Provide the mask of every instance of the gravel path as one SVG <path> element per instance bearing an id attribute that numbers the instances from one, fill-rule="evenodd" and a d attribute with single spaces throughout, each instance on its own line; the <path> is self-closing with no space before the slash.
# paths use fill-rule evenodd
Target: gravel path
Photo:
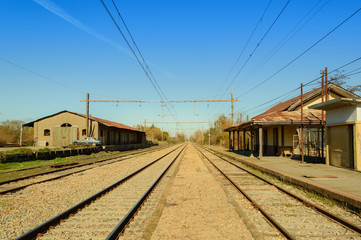
<path id="1" fill-rule="evenodd" d="M 123 161 L 93 169 L 77 174 L 72 175 L 58 180 L 34 185 L 13 194 L 9 194 L 0 196 L 0 239 L 12 239 L 19 236 L 29 230 L 76 204 L 132 172 L 150 162 L 169 150 L 163 150 L 161 151 Z M 177 148 L 174 145 L 171 149 Z"/>
<path id="2" fill-rule="evenodd" d="M 179 171 L 176 176 L 168 196 L 161 216 L 157 226 L 150 238 L 153 239 L 252 239 L 253 237 L 235 210 L 232 204 L 227 201 L 227 197 L 219 184 L 209 171 L 193 147 L 190 143 L 187 147 L 184 157 L 179 167 Z"/>

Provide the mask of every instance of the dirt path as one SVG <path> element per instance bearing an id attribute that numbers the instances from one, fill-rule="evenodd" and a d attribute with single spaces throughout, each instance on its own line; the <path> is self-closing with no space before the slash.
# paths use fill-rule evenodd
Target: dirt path
<path id="1" fill-rule="evenodd" d="M 243 221 L 236 212 L 232 204 L 227 201 L 227 197 L 219 184 L 208 170 L 192 145 L 188 144 L 185 154 L 164 205 L 163 212 L 158 220 L 158 224 L 151 236 L 145 236 L 145 238 L 156 239 L 252 239 L 253 237 L 246 227 Z"/>

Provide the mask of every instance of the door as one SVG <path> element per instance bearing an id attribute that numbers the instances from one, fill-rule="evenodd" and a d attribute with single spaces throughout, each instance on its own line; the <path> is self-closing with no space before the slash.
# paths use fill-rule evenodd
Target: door
<path id="1" fill-rule="evenodd" d="M 57 146 L 67 146 L 71 145 L 73 141 L 78 139 L 78 127 L 68 126 L 63 127 L 59 126 L 61 127 L 54 127 L 54 145 Z"/>
<path id="2" fill-rule="evenodd" d="M 330 164 L 334 166 L 344 167 L 349 168 L 354 168 L 353 151 L 353 125 L 346 125 L 342 126 L 337 126 L 329 127 L 328 130 L 329 156 Z"/>

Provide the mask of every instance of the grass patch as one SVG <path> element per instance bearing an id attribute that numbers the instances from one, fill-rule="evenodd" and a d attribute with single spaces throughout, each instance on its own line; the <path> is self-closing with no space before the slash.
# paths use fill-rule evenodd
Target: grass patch
<path id="1" fill-rule="evenodd" d="M 334 207 L 336 204 L 328 199 L 320 196 L 316 194 L 308 192 L 307 191 L 306 195 L 308 198 L 313 199 L 326 205 L 330 207 Z"/>
<path id="2" fill-rule="evenodd" d="M 18 149 L 3 151 L 0 152 L 1 154 L 8 155 L 12 154 L 27 153 L 31 153 L 32 151 L 31 149 L 27 148 L 18 148 Z"/>
<path id="3" fill-rule="evenodd" d="M 0 207 L 4 207 L 10 203 L 10 200 L 2 200 L 4 201 L 0 201 Z"/>
<path id="4" fill-rule="evenodd" d="M 41 152 L 49 152 L 53 150 L 51 149 L 50 149 L 47 147 L 39 149 L 36 151 Z"/>

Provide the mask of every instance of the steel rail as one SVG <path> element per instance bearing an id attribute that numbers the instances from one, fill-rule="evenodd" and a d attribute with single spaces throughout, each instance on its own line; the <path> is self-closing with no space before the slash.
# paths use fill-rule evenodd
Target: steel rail
<path id="1" fill-rule="evenodd" d="M 101 160 L 88 163 L 80 164 L 81 165 L 72 166 L 60 169 L 58 169 L 41 173 L 31 175 L 14 179 L 4 181 L 0 182 L 0 186 L 9 183 L 19 181 L 34 177 L 38 176 L 45 175 L 61 171 L 69 170 L 70 169 L 80 167 L 94 164 L 99 163 L 106 161 L 111 160 L 118 158 L 121 158 L 137 154 L 148 153 L 150 152 L 160 150 L 158 149 L 152 149 L 152 150 L 126 154 L 121 156 L 108 158 Z M 32 168 L 17 170 L 18 171 L 24 171 L 33 169 L 39 167 L 35 167 L 33 168 Z M 6 173 L 10 173 L 8 172 L 3 172 Z"/>
<path id="2" fill-rule="evenodd" d="M 8 171 L 0 172 L 2 174 L 6 174 L 10 173 L 17 172 L 25 171 L 40 168 L 44 166 L 37 166 L 35 167 L 26 168 L 22 169 L 12 170 Z M 127 151 L 123 152 L 125 153 L 124 155 L 120 155 L 119 157 L 128 156 L 139 153 L 143 153 L 143 152 L 155 150 L 153 149 L 151 150 L 146 150 L 133 153 L 128 153 L 127 155 L 128 149 Z M 9 180 L 0 182 L 0 186 L 1 185 L 14 181 L 21 180 L 23 179 L 17 178 L 15 179 Z M 86 163 L 89 164 L 100 162 L 109 159 L 103 159 L 105 160 L 101 160 L 90 163 Z M 62 168 L 63 171 L 66 168 Z M 131 150 L 129 150 L 129 151 L 133 151 Z M 160 149 L 162 148 L 157 148 Z M 112 159 L 114 158 L 109 158 Z M 48 160 L 43 160 L 46 161 Z M 35 175 L 30 175 L 33 176 Z M 28 177 L 27 175 L 26 177 Z"/>
<path id="3" fill-rule="evenodd" d="M 280 233 L 286 238 L 291 240 L 295 240 L 296 238 L 290 233 L 278 222 L 269 214 L 259 205 L 258 205 L 256 201 L 251 197 L 243 190 L 232 180 L 221 170 L 197 147 L 195 148 L 201 153 L 203 157 L 209 161 L 228 181 L 243 195 L 247 198 L 256 209 L 260 211 L 265 218 L 276 228 L 277 228 Z"/>
<path id="4" fill-rule="evenodd" d="M 110 233 L 106 239 L 107 240 L 116 240 L 121 232 L 123 232 L 125 229 L 130 220 L 134 218 L 134 214 L 138 211 L 143 203 L 154 189 L 172 165 L 178 158 L 184 150 L 185 149 L 187 144 L 183 147 L 183 148 L 172 161 L 162 173 L 148 189 L 132 208 L 126 215 L 119 223 L 114 230 Z"/>
<path id="5" fill-rule="evenodd" d="M 85 207 L 98 198 L 107 193 L 124 182 L 128 180 L 134 176 L 163 158 L 180 148 L 180 146 L 158 158 L 150 163 L 139 169 L 130 174 L 111 185 L 105 188 L 99 192 L 93 195 L 72 207 L 68 209 L 47 221 L 34 228 L 20 236 L 14 240 L 31 240 L 37 237 L 37 235 L 46 232 L 50 227 L 58 224 L 62 220 L 68 218 L 72 214 Z"/>
<path id="6" fill-rule="evenodd" d="M 115 159 L 119 159 L 118 160 L 103 164 L 84 169 L 66 174 L 48 179 L 36 182 L 13 188 L 6 190 L 0 191 L 0 195 L 7 194 L 5 193 L 15 192 L 25 188 L 33 185 L 42 183 L 59 179 L 73 174 L 78 173 L 92 169 L 96 167 L 102 166 L 125 160 L 136 157 L 137 156 L 132 156 L 135 155 L 140 156 L 146 154 L 156 151 L 163 150 L 163 147 L 162 149 L 158 149 L 133 153 L 122 156 L 109 158 L 93 162 L 69 167 L 52 171 L 43 173 L 36 174 L 16 179 L 5 181 L 0 183 L 0 186 L 9 183 L 23 180 L 39 176 L 50 174 L 52 173 L 64 171 L 76 168 L 101 163 L 106 161 L 110 161 Z"/>
<path id="7" fill-rule="evenodd" d="M 320 214 L 324 215 L 324 216 L 342 226 L 359 234 L 361 234 L 361 227 L 356 225 L 345 219 L 332 213 L 309 201 L 293 193 L 282 187 L 277 185 L 262 177 L 257 175 L 249 170 L 237 165 L 222 157 L 218 155 L 217 155 L 210 150 L 206 148 L 204 148 L 204 149 L 220 158 L 221 159 L 238 168 L 250 174 L 267 183 L 271 185 L 302 203 L 307 206 L 308 206 L 313 209 Z M 213 151 L 217 153 L 219 152 Z"/>

